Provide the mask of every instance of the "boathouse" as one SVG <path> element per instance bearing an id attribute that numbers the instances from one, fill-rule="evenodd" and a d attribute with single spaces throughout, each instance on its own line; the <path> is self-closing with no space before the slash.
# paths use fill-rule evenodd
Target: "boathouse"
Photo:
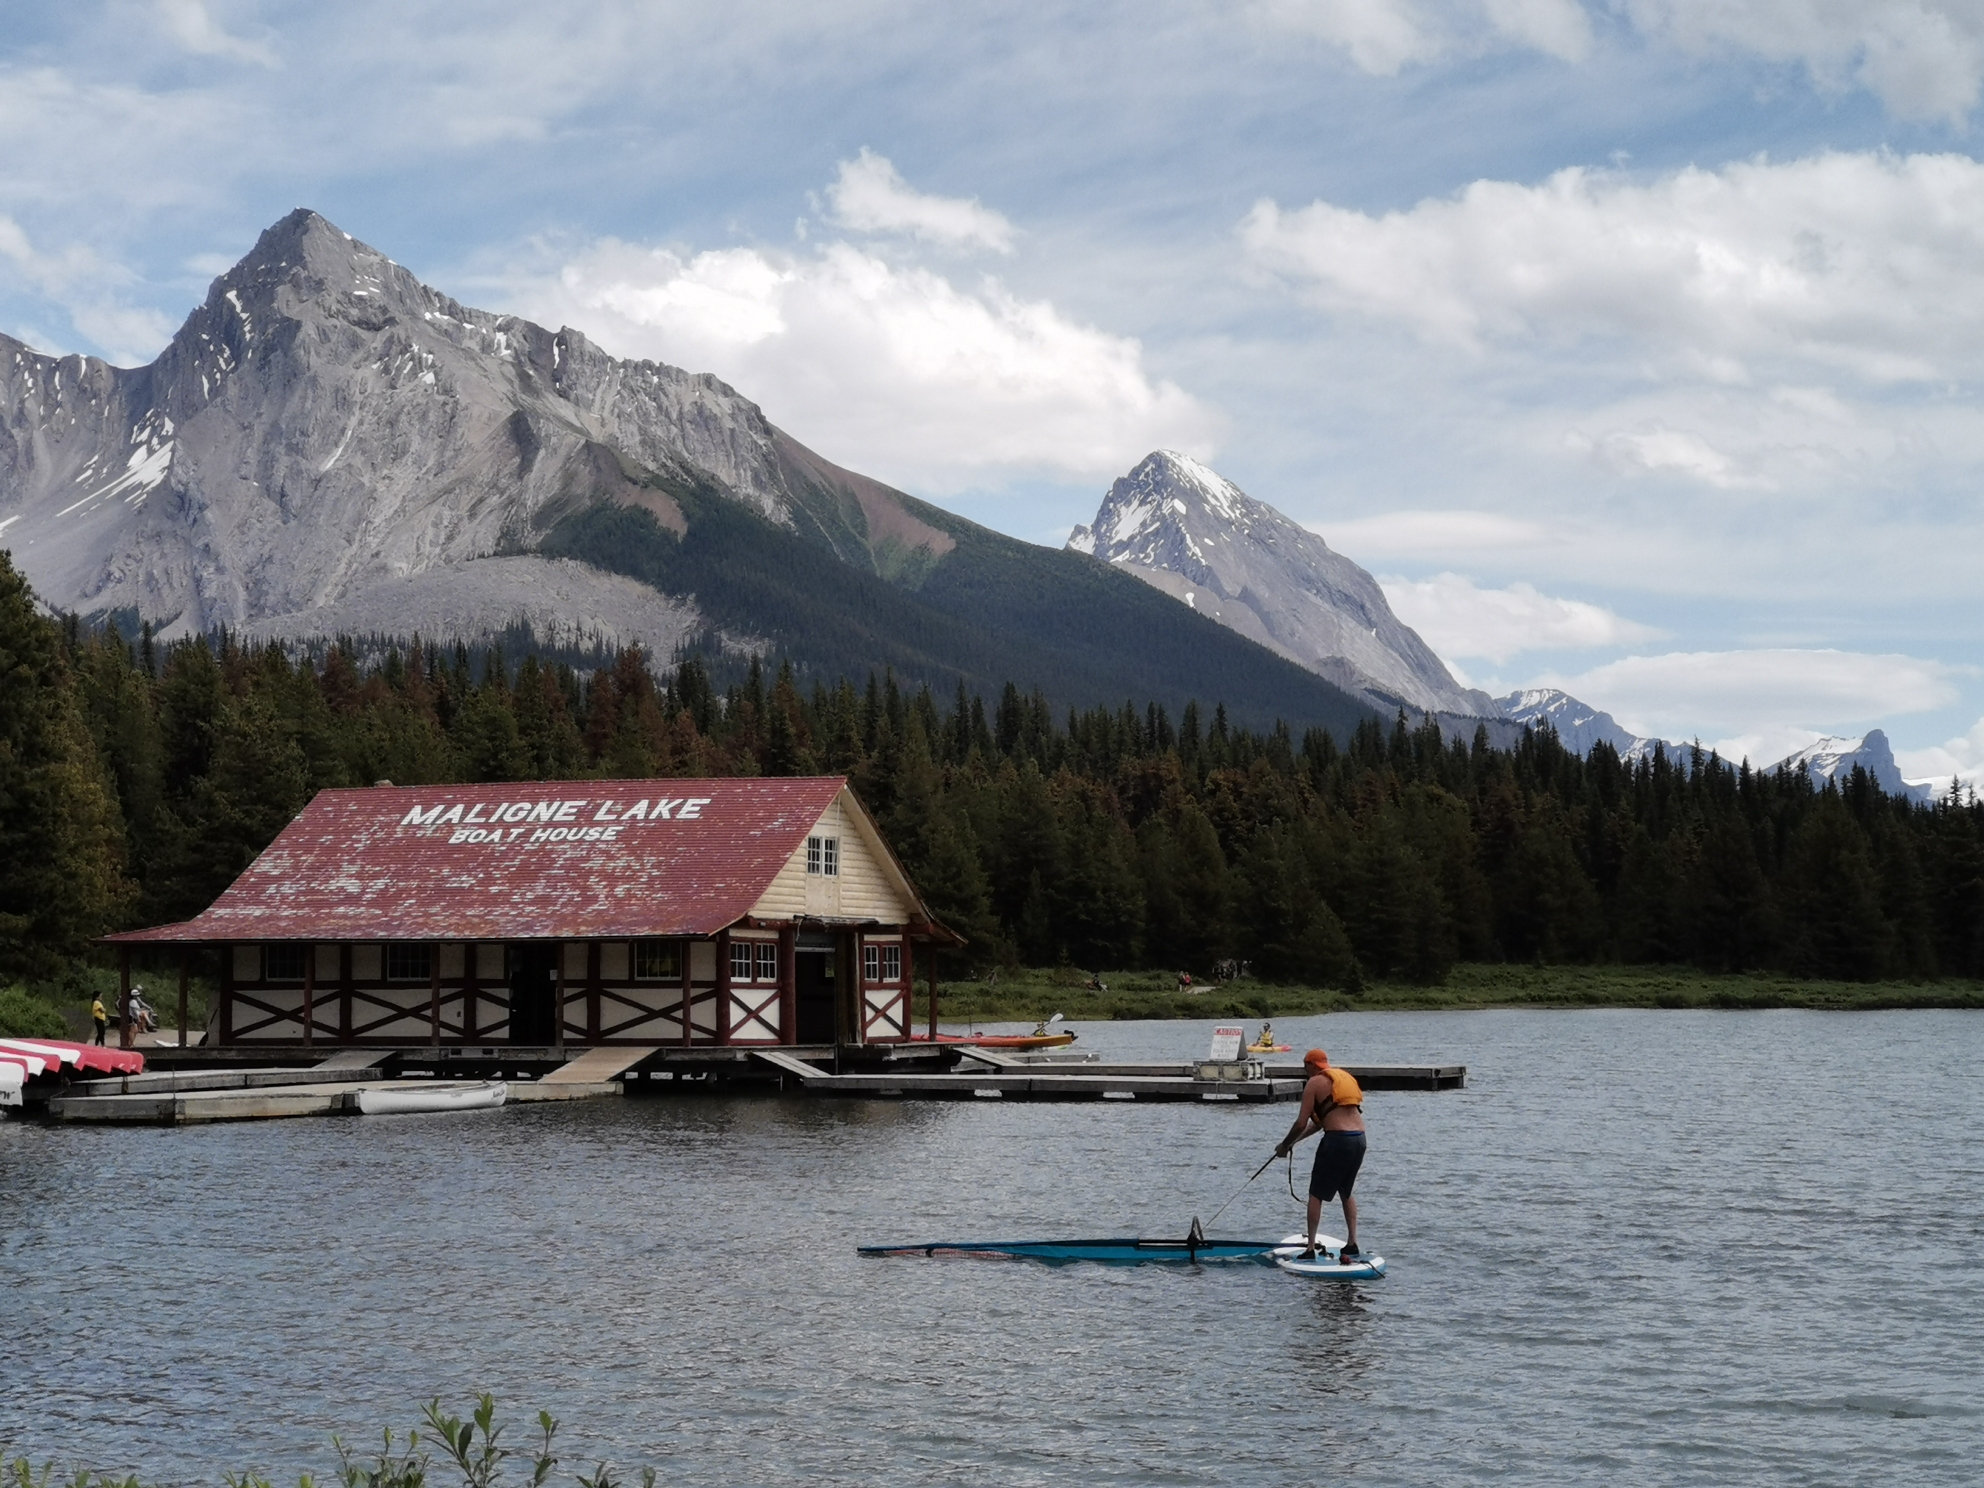
<path id="1" fill-rule="evenodd" d="M 935 1020 L 935 947 L 961 943 L 929 911 L 843 777 L 564 782 L 322 791 L 212 906 L 192 920 L 106 937 L 128 950 L 170 946 L 218 951 L 221 981 L 208 1041 L 224 1046 L 509 1045 L 849 1046 L 909 1039 L 912 975 L 926 950 Z"/>

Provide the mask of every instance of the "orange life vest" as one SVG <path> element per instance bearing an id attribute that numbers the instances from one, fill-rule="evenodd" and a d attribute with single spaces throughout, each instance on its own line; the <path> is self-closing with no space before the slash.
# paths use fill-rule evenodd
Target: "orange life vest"
<path id="1" fill-rule="evenodd" d="M 1355 1078 L 1343 1069 L 1331 1065 L 1320 1071 L 1329 1077 L 1332 1086 L 1331 1097 L 1332 1105 L 1361 1109 L 1362 1095 L 1361 1087 Z"/>

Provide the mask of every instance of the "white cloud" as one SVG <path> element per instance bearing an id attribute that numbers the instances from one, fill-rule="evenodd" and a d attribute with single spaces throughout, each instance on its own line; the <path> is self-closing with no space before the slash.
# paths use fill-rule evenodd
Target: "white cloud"
<path id="1" fill-rule="evenodd" d="M 1409 65 L 1428 62 L 1455 51 L 1473 53 L 1510 45 L 1530 48 L 1569 61 L 1582 61 L 1593 45 L 1589 17 L 1576 0 L 1365 0 L 1259 0 L 1251 7 L 1258 22 L 1310 36 L 1345 52 L 1360 70 L 1385 77 Z"/>
<path id="2" fill-rule="evenodd" d="M 1566 439 L 1568 447 L 1589 453 L 1596 462 L 1616 473 L 1630 476 L 1672 471 L 1719 489 L 1770 488 L 1771 480 L 1742 470 L 1736 461 L 1698 434 L 1656 424 L 1633 430 L 1614 430 L 1595 438 L 1574 430 Z"/>
<path id="3" fill-rule="evenodd" d="M 615 354 L 655 358 L 717 375 L 745 390 L 777 423 L 830 457 L 884 479 L 943 492 L 1032 470 L 1090 479 L 1118 474 L 1153 447 L 1171 446 L 1209 455 L 1220 425 L 1217 415 L 1174 384 L 1147 373 L 1138 342 L 1073 320 L 1046 301 L 1020 299 L 992 278 L 965 289 L 924 268 L 892 264 L 854 246 L 835 242 L 798 255 L 744 247 L 687 255 L 607 240 L 571 260 L 555 281 L 517 286 L 512 296 L 522 314 L 575 325 Z"/>
<path id="4" fill-rule="evenodd" d="M 1447 29 L 1437 7 L 1415 4 L 1410 0 L 1263 0 L 1255 8 L 1259 20 L 1317 38 L 1346 52 L 1355 65 L 1369 74 L 1392 75 L 1408 64 L 1427 61 L 1439 55 L 1448 45 Z"/>
<path id="5" fill-rule="evenodd" d="M 272 68 L 279 66 L 273 51 L 264 44 L 248 41 L 231 34 L 215 20 L 203 0 L 156 0 L 157 13 L 167 32 L 187 51 L 200 55 L 219 56 Z"/>
<path id="6" fill-rule="evenodd" d="M 1984 718 L 1982 718 L 1964 734 L 1940 745 L 1917 749 L 1896 749 L 1895 757 L 1905 779 L 1913 781 L 1931 781 L 1945 787 L 1954 776 L 1975 787 L 1984 785 Z"/>
<path id="7" fill-rule="evenodd" d="M 1520 581 L 1500 590 L 1479 588 L 1470 577 L 1444 572 L 1424 581 L 1387 577 L 1380 581 L 1393 610 L 1443 658 L 1481 658 L 1499 664 L 1527 651 L 1591 649 L 1632 645 L 1660 638 L 1665 632 L 1626 618 L 1600 605 L 1550 596 Z"/>
<path id="8" fill-rule="evenodd" d="M 1513 555 L 1532 552 L 1552 540 L 1552 531 L 1543 524 L 1494 512 L 1467 510 L 1404 510 L 1344 519 L 1306 523 L 1334 548 L 1362 563 L 1392 559 L 1430 559 L 1437 562 L 1478 554 Z"/>
<path id="9" fill-rule="evenodd" d="M 1007 255 L 1013 251 L 1013 226 L 1002 214 L 981 205 L 976 199 L 951 198 L 921 193 L 909 187 L 890 160 L 863 147 L 855 161 L 841 161 L 836 181 L 826 189 L 836 223 L 850 230 L 865 233 L 906 233 L 941 246 L 959 248 L 984 248 Z"/>
<path id="10" fill-rule="evenodd" d="M 1822 92 L 1866 88 L 1896 116 L 1961 125 L 1976 105 L 1984 78 L 1984 12 L 1970 0 L 1625 0 L 1613 8 L 1641 37 L 1696 55 L 1731 54 L 1802 66 Z M 1583 62 L 1594 50 L 1590 11 L 1577 0 L 1254 0 L 1249 9 L 1264 24 L 1310 36 L 1342 51 L 1361 70 L 1382 77 L 1453 54 L 1473 55 L 1499 48 L 1527 48 L 1570 62 Z"/>
<path id="11" fill-rule="evenodd" d="M 1577 0 L 1484 0 L 1484 11 L 1499 34 L 1565 61 L 1582 61 L 1590 53 L 1593 37 L 1588 15 Z"/>
<path id="12" fill-rule="evenodd" d="M 84 245 L 72 245 L 54 254 L 38 250 L 14 218 L 0 214 L 0 259 L 67 314 L 75 329 L 114 361 L 129 365 L 148 361 L 171 334 L 174 325 L 158 311 L 128 306 L 117 297 L 116 286 L 129 284 L 135 276 L 121 266 L 107 261 Z"/>
<path id="13" fill-rule="evenodd" d="M 1557 687 L 1612 714 L 1628 729 L 1647 736 L 1748 735 L 1775 747 L 1778 740 L 1803 731 L 1807 744 L 1820 732 L 1948 706 L 1959 697 L 1958 680 L 1975 674 L 1975 669 L 1899 654 L 1880 655 L 1825 649 L 1778 648 L 1719 652 L 1681 652 L 1623 658 L 1573 676 L 1550 675 L 1530 685 Z"/>
<path id="14" fill-rule="evenodd" d="M 1875 93 L 1892 113 L 1908 118 L 1941 119 L 1960 124 L 1976 104 L 1984 77 L 1984 12 L 1971 0 L 1627 0 L 1626 9 L 1638 30 L 1697 52 L 1736 48 L 1769 59 L 1802 64 L 1820 87 L 1835 90 L 1857 83 Z"/>
<path id="15" fill-rule="evenodd" d="M 1327 310 L 1403 323 L 1430 339 L 1479 352 L 1498 342 L 1570 346 L 1608 339 L 1653 362 L 1661 375 L 1723 385 L 1767 377 L 1809 381 L 1844 374 L 1874 386 L 1970 376 L 1984 371 L 1984 165 L 1963 155 L 1822 154 L 1782 164 L 1759 159 L 1712 171 L 1688 168 L 1645 182 L 1617 173 L 1567 168 L 1537 185 L 1480 179 L 1456 195 L 1376 216 L 1322 201 L 1291 211 L 1265 199 L 1245 219 L 1240 232 L 1251 259 Z"/>

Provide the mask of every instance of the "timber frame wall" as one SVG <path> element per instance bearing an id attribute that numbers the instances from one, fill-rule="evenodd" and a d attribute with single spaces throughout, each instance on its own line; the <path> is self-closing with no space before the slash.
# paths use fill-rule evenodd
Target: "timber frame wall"
<path id="1" fill-rule="evenodd" d="M 217 1034 L 220 1046 L 267 1043 L 325 1046 L 512 1045 L 507 944 L 444 942 L 427 945 L 428 975 L 389 979 L 390 946 L 377 942 L 319 943 L 303 947 L 301 977 L 270 981 L 264 943 L 236 942 L 223 948 Z M 635 976 L 638 941 L 511 942 L 554 947 L 554 1045 L 776 1046 L 797 1044 L 797 924 L 753 921 L 708 938 L 657 942 L 674 948 L 679 975 L 644 980 Z M 899 929 L 834 930 L 838 1043 L 889 1043 L 908 1039 L 916 944 Z M 733 976 L 733 946 L 750 949 L 750 976 Z M 838 998 L 850 975 L 859 981 L 859 999 Z M 873 981 L 864 974 L 869 947 L 881 965 Z"/>

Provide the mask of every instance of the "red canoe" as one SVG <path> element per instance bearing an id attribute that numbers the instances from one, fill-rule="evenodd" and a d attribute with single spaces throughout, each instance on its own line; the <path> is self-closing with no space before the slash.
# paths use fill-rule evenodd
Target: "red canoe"
<path id="1" fill-rule="evenodd" d="M 25 1056 L 42 1060 L 51 1070 L 64 1066 L 78 1070 L 104 1073 L 133 1074 L 142 1072 L 145 1066 L 144 1056 L 137 1051 L 116 1049 L 67 1040 L 35 1038 L 0 1038 L 0 1057 Z"/>

